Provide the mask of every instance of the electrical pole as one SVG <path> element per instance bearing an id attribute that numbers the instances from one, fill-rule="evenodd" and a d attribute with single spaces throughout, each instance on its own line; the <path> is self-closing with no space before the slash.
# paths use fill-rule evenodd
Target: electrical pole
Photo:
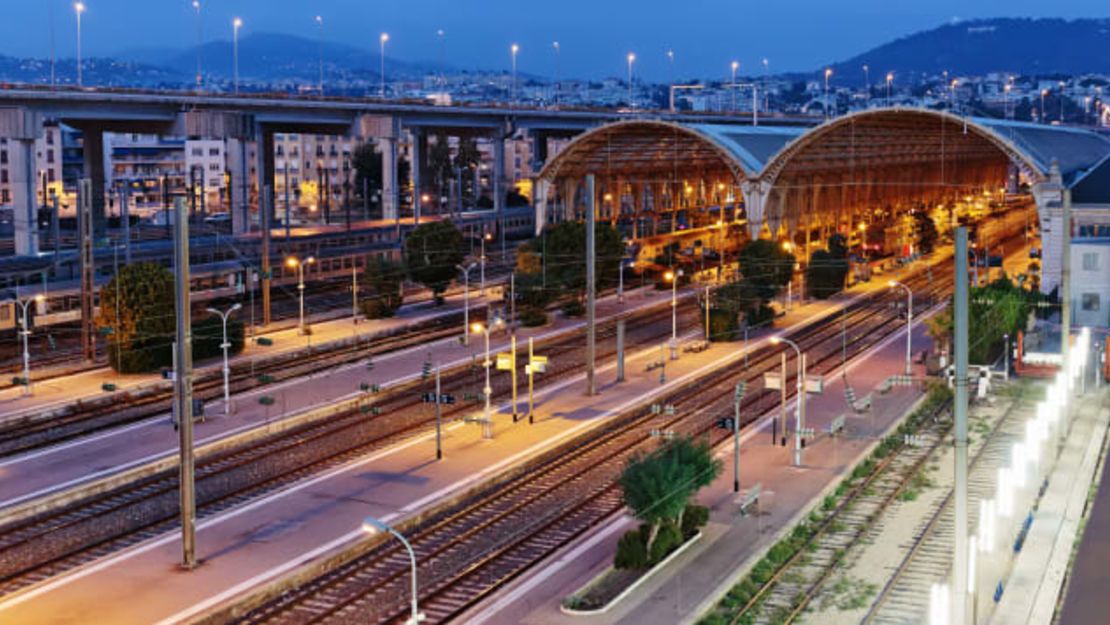
<path id="1" fill-rule="evenodd" d="M 1061 248 L 1062 252 L 1061 313 L 1061 340 L 1062 370 L 1068 373 L 1070 364 L 1071 300 L 1071 261 L 1070 257 L 1071 231 L 1071 190 L 1063 190 L 1062 223 L 1061 227 L 1063 238 Z M 1067 430 L 1067 423 L 1062 430 Z"/>
<path id="2" fill-rule="evenodd" d="M 176 234 L 175 245 L 176 281 L 176 365 L 175 378 L 180 446 L 180 501 L 183 557 L 182 566 L 188 569 L 196 567 L 195 540 L 195 511 L 192 388 L 191 321 L 188 222 L 188 216 L 183 197 L 175 200 Z"/>
<path id="3" fill-rule="evenodd" d="M 270 261 L 272 189 L 269 185 L 260 186 L 261 196 L 259 206 L 261 212 L 262 240 L 261 262 L 262 272 L 262 286 L 263 326 L 269 326 L 271 322 L 271 289 L 272 273 Z M 271 143 L 260 139 L 259 146 L 270 144 Z"/>
<path id="4" fill-rule="evenodd" d="M 968 370 L 969 348 L 968 331 L 969 289 L 967 265 L 968 253 L 968 238 L 966 226 L 956 228 L 954 325 L 955 395 L 955 492 L 955 541 L 953 598 L 953 625 L 963 625 L 967 614 L 968 538 L 968 468 L 967 464 L 968 444 Z"/>
<path id="5" fill-rule="evenodd" d="M 595 230 L 596 226 L 595 203 L 595 179 L 593 174 L 587 174 L 586 179 L 586 198 L 587 202 L 586 211 L 587 218 L 586 225 L 587 264 L 586 268 L 587 322 L 587 347 L 586 351 L 587 379 L 587 395 L 596 395 L 595 365 L 596 347 L 595 307 L 596 301 L 596 267 Z"/>
<path id="6" fill-rule="evenodd" d="M 441 413 L 441 374 L 440 367 L 437 366 L 435 374 L 435 407 L 436 429 L 436 456 L 437 460 L 441 460 L 443 456 L 442 449 L 441 426 L 442 426 Z"/>
<path id="7" fill-rule="evenodd" d="M 94 362 L 96 354 L 94 308 L 93 303 L 95 284 L 95 269 L 93 247 L 93 235 L 94 221 L 92 213 L 92 180 L 85 178 L 79 181 L 77 205 L 79 237 L 81 285 L 81 341 L 84 359 L 88 362 Z"/>

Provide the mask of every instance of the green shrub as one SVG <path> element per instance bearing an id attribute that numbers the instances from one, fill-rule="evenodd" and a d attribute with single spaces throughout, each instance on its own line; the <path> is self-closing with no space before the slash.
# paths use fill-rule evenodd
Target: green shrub
<path id="1" fill-rule="evenodd" d="M 639 529 L 627 531 L 619 540 L 614 560 L 614 567 L 618 569 L 644 569 L 648 563 L 648 556 L 643 536 Z"/>
<path id="2" fill-rule="evenodd" d="M 193 360 L 197 361 L 211 358 L 222 357 L 223 353 L 221 345 L 223 341 L 223 323 L 221 318 L 216 315 L 210 314 L 198 319 L 194 319 L 192 328 L 193 336 Z M 230 317 L 227 324 L 227 331 L 229 346 L 229 357 L 241 352 L 244 345 L 244 326 L 243 321 Z"/>
<path id="3" fill-rule="evenodd" d="M 387 298 L 377 296 L 372 298 L 360 301 L 360 308 L 364 317 L 368 319 L 380 319 L 393 317 L 396 311 L 389 303 Z"/>
<path id="4" fill-rule="evenodd" d="M 547 312 L 540 307 L 529 306 L 522 309 L 519 316 L 521 324 L 526 327 L 536 327 L 541 326 L 547 323 Z"/>
<path id="5" fill-rule="evenodd" d="M 709 519 L 709 510 L 707 507 L 694 504 L 688 504 L 685 509 L 682 520 L 682 535 L 688 537 L 693 536 L 700 528 L 706 525 Z"/>
<path id="6" fill-rule="evenodd" d="M 650 563 L 655 564 L 661 561 L 683 543 L 683 539 L 679 529 L 672 523 L 666 522 L 661 525 L 654 541 L 651 546 L 650 555 Z"/>
<path id="7" fill-rule="evenodd" d="M 751 579 L 759 586 L 764 586 L 774 573 L 774 568 L 767 558 L 762 558 L 753 569 L 751 575 Z"/>
<path id="8" fill-rule="evenodd" d="M 567 317 L 579 317 L 585 314 L 585 308 L 581 301 L 577 299 L 570 299 L 563 303 L 561 307 L 562 314 Z"/>

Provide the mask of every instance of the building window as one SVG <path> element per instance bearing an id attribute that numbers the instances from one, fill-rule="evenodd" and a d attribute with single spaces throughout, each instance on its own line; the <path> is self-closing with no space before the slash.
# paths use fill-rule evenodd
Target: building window
<path id="1" fill-rule="evenodd" d="M 0 203 L 6 204 L 10 202 L 10 197 L 8 189 L 0 190 Z"/>
<path id="2" fill-rule="evenodd" d="M 211 156 L 215 157 L 219 156 L 220 152 L 219 148 L 214 147 L 209 149 L 209 156 Z"/>
<path id="3" fill-rule="evenodd" d="M 1099 256 L 1097 252 L 1085 252 L 1082 256 L 1082 269 L 1085 271 L 1099 271 Z"/>
<path id="4" fill-rule="evenodd" d="M 1100 297 L 1098 293 L 1083 293 L 1081 299 L 1081 304 L 1082 310 L 1097 312 L 1100 310 Z"/>
<path id="5" fill-rule="evenodd" d="M 8 152 L 5 150 L 1 151 L 0 152 L 0 164 L 8 164 Z"/>
<path id="6" fill-rule="evenodd" d="M 199 157 L 203 156 L 203 148 L 197 147 L 193 147 L 191 151 L 192 156 Z"/>
<path id="7" fill-rule="evenodd" d="M 55 141 L 53 132 L 48 131 L 46 134 L 46 141 L 47 145 L 54 145 Z"/>
<path id="8" fill-rule="evenodd" d="M 0 183 L 5 184 L 9 183 L 9 173 L 7 169 L 3 170 L 0 170 Z"/>
<path id="9" fill-rule="evenodd" d="M 48 182 L 52 183 L 55 182 L 55 170 L 50 168 L 47 172 Z"/>
<path id="10" fill-rule="evenodd" d="M 54 152 L 52 149 L 48 149 L 46 155 L 47 159 L 47 163 L 52 164 L 56 161 L 55 160 Z"/>

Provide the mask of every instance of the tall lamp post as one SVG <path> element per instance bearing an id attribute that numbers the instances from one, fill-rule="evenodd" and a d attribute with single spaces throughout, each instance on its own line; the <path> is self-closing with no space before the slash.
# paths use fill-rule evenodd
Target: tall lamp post
<path id="1" fill-rule="evenodd" d="M 379 38 L 380 46 L 380 97 L 384 99 L 386 94 L 385 87 L 385 47 L 390 38 L 388 33 L 381 33 Z"/>
<path id="2" fill-rule="evenodd" d="M 515 104 L 516 100 L 517 65 L 517 55 L 520 49 L 520 45 L 513 43 L 510 48 L 511 56 L 511 72 L 510 95 L 510 104 Z"/>
<path id="3" fill-rule="evenodd" d="M 683 275 L 683 271 L 679 269 L 676 271 L 668 270 L 664 275 L 664 279 L 671 282 L 672 286 L 672 335 L 670 343 L 670 356 L 672 360 L 677 360 L 677 283 Z"/>
<path id="4" fill-rule="evenodd" d="M 886 76 L 887 96 L 887 105 L 888 107 L 892 105 L 892 85 L 894 77 L 893 72 L 888 72 Z"/>
<path id="5" fill-rule="evenodd" d="M 29 323 L 28 308 L 31 302 L 41 302 L 45 299 L 41 293 L 32 298 L 25 300 L 16 300 L 21 307 L 22 311 L 21 323 L 22 329 L 20 333 L 23 338 L 23 387 L 22 394 L 29 397 L 33 394 L 30 382 L 30 363 L 28 341 L 31 333 Z"/>
<path id="6" fill-rule="evenodd" d="M 913 293 L 911 288 L 905 284 L 895 280 L 891 280 L 888 285 L 892 288 L 900 288 L 904 289 L 907 295 L 906 355 L 905 364 L 905 374 L 908 376 L 912 375 L 912 334 L 913 312 Z"/>
<path id="7" fill-rule="evenodd" d="M 492 387 L 491 386 L 491 368 L 492 364 L 490 356 L 490 335 L 493 328 L 503 326 L 503 321 L 499 318 L 494 318 L 492 321 L 484 324 L 479 322 L 474 323 L 471 327 L 472 331 L 477 334 L 484 334 L 485 340 L 485 359 L 483 365 L 485 369 L 485 385 L 483 389 L 484 400 L 483 425 L 487 432 L 486 437 L 489 438 L 488 433 L 491 426 L 491 415 L 492 411 L 491 402 Z"/>
<path id="8" fill-rule="evenodd" d="M 207 312 L 220 316 L 222 321 L 223 333 L 223 340 L 220 346 L 223 352 L 223 371 L 224 400 L 225 416 L 231 414 L 230 403 L 229 380 L 229 362 L 228 362 L 230 343 L 228 338 L 227 325 L 229 316 L 241 308 L 241 303 L 236 303 L 227 310 L 223 312 L 214 308 L 207 308 Z"/>
<path id="9" fill-rule="evenodd" d="M 771 343 L 776 345 L 781 343 L 792 347 L 796 353 L 797 359 L 796 387 L 797 401 L 795 413 L 796 417 L 794 458 L 793 462 L 794 466 L 800 466 L 802 462 L 802 454 L 801 431 L 804 417 L 805 405 L 805 374 L 803 363 L 802 353 L 799 346 L 792 340 L 780 337 L 771 337 Z M 781 382 L 785 385 L 785 379 Z"/>
<path id="10" fill-rule="evenodd" d="M 314 257 L 310 256 L 302 262 L 297 257 L 289 257 L 286 262 L 288 267 L 297 269 L 298 279 L 299 303 L 299 321 L 298 330 L 301 335 L 306 335 L 304 295 L 305 288 L 304 279 L 304 266 L 307 264 L 313 264 L 315 261 Z"/>
<path id="11" fill-rule="evenodd" d="M 390 533 L 402 543 L 408 553 L 411 564 L 411 610 L 409 619 L 405 620 L 405 625 L 416 625 L 427 618 L 418 609 L 417 576 L 417 566 L 416 557 L 411 545 L 405 537 L 387 524 L 373 517 L 367 516 L 363 522 L 362 529 L 370 534 L 380 531 Z"/>
<path id="12" fill-rule="evenodd" d="M 202 88 L 203 81 L 202 76 L 202 52 L 201 52 L 203 37 L 202 26 L 203 24 L 201 14 L 201 3 L 197 0 L 192 0 L 192 6 L 196 15 L 197 40 L 196 61 L 196 87 L 198 91 Z"/>
<path id="13" fill-rule="evenodd" d="M 481 240 L 480 256 L 479 260 L 480 266 L 480 295 L 484 297 L 486 294 L 486 285 L 485 272 L 487 259 L 486 256 L 485 246 L 486 242 L 492 240 L 492 233 L 483 233 Z"/>
<path id="14" fill-rule="evenodd" d="M 740 65 L 738 61 L 733 60 L 730 67 L 731 69 L 731 108 L 734 112 L 736 109 L 736 75 Z"/>
<path id="15" fill-rule="evenodd" d="M 628 81 L 628 100 L 630 109 L 635 109 L 635 103 L 633 93 L 633 65 L 636 59 L 636 55 L 631 52 L 627 55 Z"/>
<path id="16" fill-rule="evenodd" d="M 554 102 L 556 107 L 559 107 L 560 87 L 560 55 L 561 49 L 559 41 L 554 41 L 553 46 L 555 57 L 555 85 Z"/>
<path id="17" fill-rule="evenodd" d="M 243 22 L 241 18 L 235 17 L 233 20 L 233 71 L 234 93 L 239 94 L 239 61 L 238 38 L 239 31 L 242 26 Z"/>
<path id="18" fill-rule="evenodd" d="M 318 37 L 318 89 L 320 94 L 324 95 L 324 78 L 323 55 L 323 19 L 321 15 L 316 15 L 314 20 L 317 25 Z"/>
<path id="19" fill-rule="evenodd" d="M 456 267 L 463 272 L 464 278 L 464 321 L 463 344 L 469 346 L 469 335 L 468 328 L 470 327 L 469 320 L 469 271 L 475 267 L 475 262 L 468 265 L 457 265 Z"/>
<path id="20" fill-rule="evenodd" d="M 76 19 L 76 61 L 77 85 L 81 87 L 83 83 L 82 64 L 82 46 L 81 27 L 82 15 L 86 9 L 86 5 L 82 2 L 74 2 L 74 8 Z"/>
<path id="21" fill-rule="evenodd" d="M 869 73 L 870 69 L 868 64 L 864 64 L 862 68 L 865 78 L 866 100 L 868 106 L 870 105 L 871 95 Z"/>

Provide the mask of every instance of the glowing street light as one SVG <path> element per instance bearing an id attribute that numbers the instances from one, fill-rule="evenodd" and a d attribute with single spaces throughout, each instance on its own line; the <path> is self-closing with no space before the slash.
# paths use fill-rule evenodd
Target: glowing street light
<path id="1" fill-rule="evenodd" d="M 324 77 L 323 54 L 323 19 L 321 15 L 315 15 L 314 20 L 317 25 L 318 37 L 318 89 L 320 94 L 324 95 Z"/>
<path id="2" fill-rule="evenodd" d="M 239 92 L 239 60 L 238 39 L 239 31 L 243 24 L 242 18 L 236 17 L 232 21 L 233 29 L 233 75 L 234 91 L 237 95 Z"/>
<path id="3" fill-rule="evenodd" d="M 483 365 L 485 369 L 485 385 L 483 390 L 484 402 L 483 425 L 486 439 L 490 437 L 489 434 L 491 430 L 491 399 L 492 391 L 490 378 L 492 365 L 490 351 L 490 335 L 492 330 L 504 326 L 503 321 L 499 318 L 494 318 L 491 323 L 485 324 L 478 322 L 471 325 L 471 329 L 474 334 L 484 334 L 485 340 L 485 359 Z"/>
<path id="4" fill-rule="evenodd" d="M 475 262 L 468 265 L 456 265 L 456 268 L 463 272 L 464 278 L 464 321 L 463 344 L 469 346 L 469 334 L 468 330 L 470 326 L 469 321 L 469 271 L 475 267 Z"/>
<path id="5" fill-rule="evenodd" d="M 671 360 L 677 360 L 677 284 L 679 280 L 683 275 L 683 271 L 679 268 L 677 271 L 669 270 L 664 273 L 664 280 L 671 282 L 672 286 L 672 335 L 670 345 Z"/>
<path id="6" fill-rule="evenodd" d="M 561 85 L 560 80 L 560 59 L 561 47 L 559 41 L 553 41 L 553 46 L 555 58 L 555 85 L 554 102 L 557 108 L 559 104 L 560 90 Z"/>
<path id="7" fill-rule="evenodd" d="M 516 100 L 517 66 L 517 56 L 520 50 L 520 46 L 514 42 L 510 47 L 511 59 L 511 72 L 510 95 L 510 103 L 515 104 Z"/>
<path id="8" fill-rule="evenodd" d="M 800 466 L 802 462 L 802 454 L 801 431 L 803 424 L 805 405 L 805 372 L 802 353 L 799 345 L 793 341 L 779 336 L 773 336 L 769 341 L 774 345 L 785 344 L 794 349 L 797 357 L 796 386 L 797 402 L 795 411 L 796 419 L 795 435 L 794 466 Z M 781 382 L 785 385 L 785 379 Z"/>
<path id="9" fill-rule="evenodd" d="M 306 335 L 304 296 L 305 287 L 304 280 L 304 266 L 307 264 L 313 264 L 315 261 L 314 257 L 310 256 L 303 262 L 297 258 L 292 256 L 286 259 L 287 266 L 296 269 L 298 275 L 299 307 L 299 334 Z"/>
<path id="10" fill-rule="evenodd" d="M 894 78 L 893 72 L 888 72 L 886 76 L 887 96 L 887 105 L 888 107 L 892 105 L 892 85 Z"/>
<path id="11" fill-rule="evenodd" d="M 905 366 L 905 375 L 909 376 L 912 375 L 912 334 L 913 312 L 913 291 L 905 284 L 895 280 L 890 280 L 889 285 L 892 288 L 900 288 L 904 289 L 907 295 L 906 355 Z"/>
<path id="12" fill-rule="evenodd" d="M 21 323 L 22 329 L 20 333 L 23 338 L 23 386 L 22 395 L 29 396 L 33 394 L 30 377 L 30 363 L 28 343 L 30 332 L 28 307 L 32 301 L 41 303 L 45 300 L 44 295 L 38 294 L 32 298 L 25 300 L 16 300 L 22 310 Z"/>
<path id="13" fill-rule="evenodd" d="M 411 608 L 410 617 L 406 620 L 404 625 L 416 625 L 425 620 L 426 616 L 418 611 L 417 566 L 416 557 L 411 545 L 405 537 L 387 524 L 373 517 L 367 516 L 363 522 L 362 529 L 367 533 L 372 534 L 380 531 L 390 533 L 402 543 L 408 553 L 411 564 Z"/>
<path id="14" fill-rule="evenodd" d="M 86 5 L 80 1 L 73 4 L 76 20 L 76 59 L 77 85 L 81 87 L 83 83 L 82 74 L 82 46 L 81 27 L 82 15 L 86 10 Z"/>
<path id="15" fill-rule="evenodd" d="M 193 0 L 191 5 L 195 12 L 196 16 L 197 39 L 196 50 L 196 85 L 198 92 L 202 87 L 202 67 L 201 63 L 202 33 L 201 3 L 197 0 Z"/>
<path id="16" fill-rule="evenodd" d="M 223 352 L 223 373 L 224 401 L 225 415 L 230 415 L 229 369 L 229 349 L 231 345 L 228 339 L 227 326 L 228 319 L 230 315 L 241 308 L 241 303 L 236 303 L 226 311 L 221 311 L 214 308 L 206 308 L 209 313 L 217 315 L 221 317 L 223 329 L 223 340 L 220 346 Z"/>
<path id="17" fill-rule="evenodd" d="M 379 35 L 380 49 L 380 97 L 384 99 L 385 95 L 385 47 L 390 38 L 388 34 L 384 32 Z"/>
<path id="18" fill-rule="evenodd" d="M 826 68 L 824 71 L 824 103 L 823 101 L 824 116 L 826 120 L 829 118 L 829 81 L 833 72 L 831 68 Z"/>
<path id="19" fill-rule="evenodd" d="M 635 103 L 633 93 L 633 65 L 636 59 L 636 55 L 630 51 L 627 56 L 628 78 L 628 95 L 629 107 L 635 109 Z"/>
<path id="20" fill-rule="evenodd" d="M 731 101 L 732 99 L 731 106 L 732 110 L 736 110 L 736 75 L 741 63 L 733 59 L 730 66 L 731 72 L 731 88 L 732 94 Z"/>

